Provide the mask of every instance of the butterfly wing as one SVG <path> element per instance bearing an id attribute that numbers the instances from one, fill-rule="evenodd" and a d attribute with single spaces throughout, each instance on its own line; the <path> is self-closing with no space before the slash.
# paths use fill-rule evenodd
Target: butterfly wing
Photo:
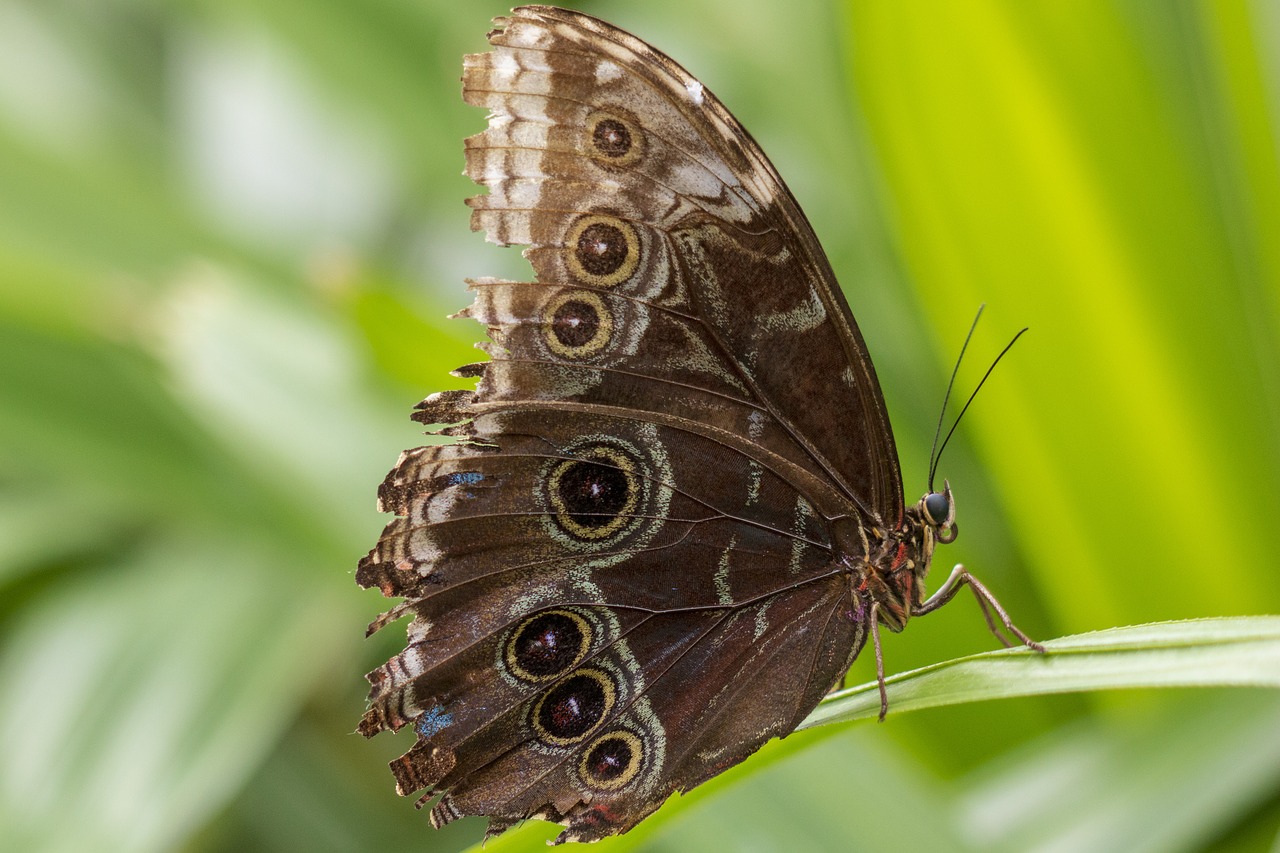
<path id="1" fill-rule="evenodd" d="M 532 814 L 565 823 L 565 838 L 591 839 L 626 830 L 677 790 L 692 787 L 795 728 L 846 668 L 864 641 L 865 607 L 833 559 L 828 519 L 854 512 L 893 524 L 902 508 L 897 463 L 878 388 L 855 325 L 808 224 L 763 154 L 715 98 L 670 59 L 623 32 L 586 16 L 547 7 L 523 7 L 490 35 L 494 51 L 467 58 L 463 97 L 491 110 L 489 129 L 467 141 L 467 172 L 490 193 L 471 200 L 474 226 L 499 244 L 526 244 L 536 283 L 476 280 L 469 315 L 490 328 L 489 361 L 461 369 L 479 380 L 475 391 L 432 395 L 414 416 L 458 443 L 407 451 L 380 491 L 381 508 L 397 515 L 358 570 L 358 582 L 406 600 L 370 627 L 412 613 L 408 649 L 369 675 L 374 689 L 360 730 L 367 735 L 412 724 L 418 741 L 393 767 L 401 793 L 442 794 L 431 814 L 437 825 L 466 814 L 490 815 L 492 833 Z"/>

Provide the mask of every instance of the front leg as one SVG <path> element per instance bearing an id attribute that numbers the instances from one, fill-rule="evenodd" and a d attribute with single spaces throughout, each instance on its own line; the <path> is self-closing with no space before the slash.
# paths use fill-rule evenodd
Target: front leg
<path id="1" fill-rule="evenodd" d="M 994 610 L 1005 629 L 1028 647 L 1041 653 L 1045 651 L 1044 647 L 1031 639 L 1017 627 L 995 597 L 972 575 L 961 564 L 957 564 L 943 585 L 918 607 L 913 609 L 912 615 L 927 615 L 952 600 L 959 590 L 966 585 L 973 591 L 990 630 L 1007 648 L 1014 645 L 998 628 L 990 610 Z"/>

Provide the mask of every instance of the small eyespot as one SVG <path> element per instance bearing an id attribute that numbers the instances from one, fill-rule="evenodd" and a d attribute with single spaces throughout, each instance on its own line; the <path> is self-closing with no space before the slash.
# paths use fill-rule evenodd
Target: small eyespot
<path id="1" fill-rule="evenodd" d="M 579 764 L 579 775 L 588 786 L 596 789 L 610 791 L 620 789 L 634 779 L 642 766 L 644 758 L 644 745 L 640 738 L 630 731 L 622 729 L 601 735 L 586 749 Z"/>
<path id="2" fill-rule="evenodd" d="M 639 263 L 640 245 L 635 229 L 628 223 L 616 217 L 600 215 L 583 216 L 570 228 L 565 241 L 566 260 L 570 273 L 585 284 L 603 288 L 615 285 L 629 278 L 635 271 Z"/>
<path id="3" fill-rule="evenodd" d="M 924 500 L 925 509 L 930 521 L 936 526 L 944 525 L 950 516 L 951 506 L 946 494 L 934 492 L 926 496 Z"/>
<path id="4" fill-rule="evenodd" d="M 599 540 L 611 537 L 631 521 L 640 497 L 640 486 L 634 462 L 620 451 L 611 447 L 601 445 L 583 450 L 579 458 L 562 461 L 552 470 L 547 484 L 549 497 L 557 522 L 564 531 L 579 539 Z"/>
<path id="5" fill-rule="evenodd" d="M 525 681 L 538 682 L 553 679 L 577 665 L 591 646 L 594 633 L 590 624 L 579 614 L 569 610 L 557 609 L 536 614 L 528 618 L 513 631 L 507 643 L 504 658 L 508 671 Z"/>
<path id="6" fill-rule="evenodd" d="M 533 727 L 538 736 L 548 743 L 559 746 L 571 745 L 584 739 L 608 716 L 617 698 L 617 689 L 611 677 L 600 669 L 583 669 L 548 690 L 533 707 L 532 720 Z"/>
<path id="7" fill-rule="evenodd" d="M 586 153 L 596 162 L 609 167 L 623 167 L 633 165 L 644 153 L 644 138 L 635 120 L 616 111 L 595 111 L 586 118 L 587 138 Z"/>
<path id="8" fill-rule="evenodd" d="M 588 357 L 601 351 L 609 342 L 613 329 L 612 316 L 600 296 L 590 291 L 571 291 L 558 296 L 549 303 L 543 313 L 547 346 L 555 353 L 566 358 L 578 359 Z"/>
<path id="9" fill-rule="evenodd" d="M 592 132 L 593 143 L 598 151 L 606 156 L 614 158 L 623 157 L 631 151 L 632 141 L 630 132 L 625 124 L 615 119 L 609 118 L 603 118 L 594 125 Z"/>

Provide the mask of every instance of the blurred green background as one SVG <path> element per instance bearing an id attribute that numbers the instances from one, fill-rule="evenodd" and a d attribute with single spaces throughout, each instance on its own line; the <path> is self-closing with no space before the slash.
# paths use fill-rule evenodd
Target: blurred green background
<path id="1" fill-rule="evenodd" d="M 354 586 L 353 567 L 381 530 L 374 490 L 402 448 L 419 443 L 408 410 L 471 356 L 480 327 L 442 318 L 467 304 L 463 276 L 522 274 L 523 261 L 468 231 L 461 140 L 485 122 L 459 99 L 461 54 L 483 50 L 489 19 L 508 7 L 489 0 L 0 0 L 0 833 L 11 850 L 458 850 L 478 840 L 482 822 L 467 819 L 438 833 L 394 791 L 385 763 L 410 741 L 350 735 L 363 708 L 364 674 L 403 645 L 399 627 L 361 639 L 383 600 Z M 622 25 L 674 56 L 717 93 L 769 152 L 822 237 L 875 357 L 896 429 L 910 500 L 924 491 L 929 443 L 948 370 L 978 303 L 989 305 L 959 382 L 967 390 L 1016 328 L 1032 327 L 983 392 L 940 466 L 956 491 L 963 536 L 939 555 L 938 575 L 963 560 L 1037 638 L 1166 618 L 1280 612 L 1273 499 L 1280 472 L 1280 6 L 1270 2 L 772 2 L 768 0 L 603 0 L 568 4 Z M 615 846 L 650 850 L 739 849 L 1159 851 L 1280 849 L 1280 699 L 1265 691 L 1088 694 L 965 706 L 798 734 L 675 804 Z M 884 644 L 890 672 L 992 647 L 978 611 L 967 596 Z M 872 677 L 863 659 L 850 683 Z"/>

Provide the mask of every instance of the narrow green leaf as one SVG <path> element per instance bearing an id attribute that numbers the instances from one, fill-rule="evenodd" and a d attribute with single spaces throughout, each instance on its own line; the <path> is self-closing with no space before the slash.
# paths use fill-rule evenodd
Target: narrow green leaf
<path id="1" fill-rule="evenodd" d="M 1280 688 L 1280 616 L 1192 620 L 1125 627 L 1065 637 L 1045 642 L 1045 655 L 1024 648 L 1000 650 L 958 658 L 886 678 L 890 713 L 985 700 L 1091 690 L 1156 687 L 1254 686 Z M 847 689 L 825 700 L 800 728 L 873 717 L 879 714 L 880 700 L 875 682 Z"/>

